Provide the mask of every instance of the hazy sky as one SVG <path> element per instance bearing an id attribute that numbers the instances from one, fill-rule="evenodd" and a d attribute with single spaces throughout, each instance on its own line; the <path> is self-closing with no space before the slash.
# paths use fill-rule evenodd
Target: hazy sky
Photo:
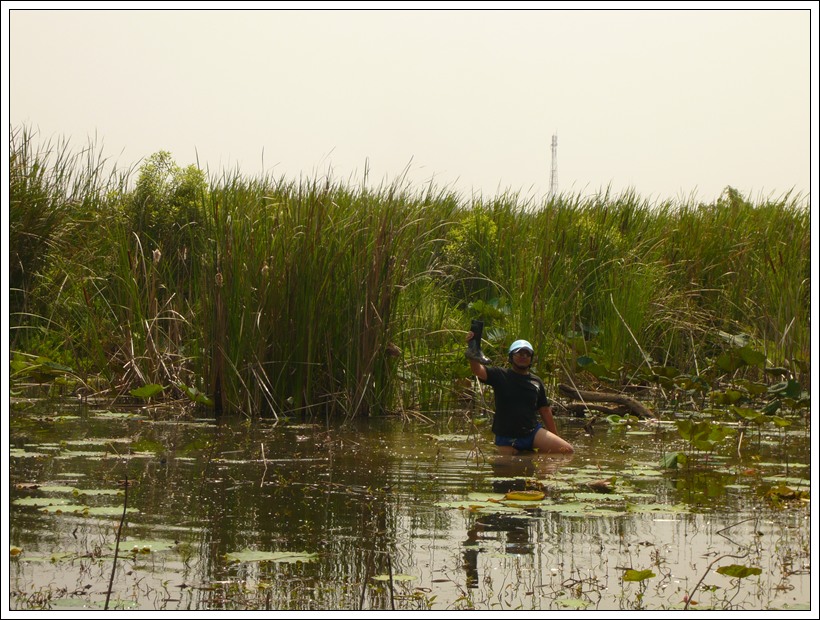
<path id="1" fill-rule="evenodd" d="M 159 150 L 169 150 L 181 166 L 199 162 L 213 172 L 236 168 L 250 177 L 264 172 L 294 178 L 332 173 L 335 179 L 359 182 L 368 161 L 371 182 L 392 181 L 406 169 L 410 182 L 420 186 L 430 180 L 467 194 L 512 190 L 539 197 L 550 189 L 551 137 L 557 133 L 557 190 L 587 195 L 610 185 L 617 193 L 629 187 L 650 200 L 696 196 L 711 201 L 728 184 L 753 197 L 809 192 L 811 155 L 812 75 L 810 52 L 818 2 L 779 3 L 793 10 L 656 10 L 652 11 L 556 10 L 386 10 L 149 11 L 25 10 L 39 4 L 12 2 L 7 4 L 9 123 L 39 129 L 41 137 L 67 136 L 78 149 L 94 136 L 109 158 L 126 167 Z M 544 7 L 550 3 L 509 3 L 513 6 Z"/>

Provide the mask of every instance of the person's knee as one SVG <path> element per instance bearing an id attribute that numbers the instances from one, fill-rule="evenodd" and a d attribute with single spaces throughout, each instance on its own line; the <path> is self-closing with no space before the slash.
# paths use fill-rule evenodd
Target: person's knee
<path id="1" fill-rule="evenodd" d="M 561 453 L 569 454 L 574 452 L 574 448 L 571 444 L 555 434 L 543 429 L 537 435 L 534 445 L 542 452 Z"/>

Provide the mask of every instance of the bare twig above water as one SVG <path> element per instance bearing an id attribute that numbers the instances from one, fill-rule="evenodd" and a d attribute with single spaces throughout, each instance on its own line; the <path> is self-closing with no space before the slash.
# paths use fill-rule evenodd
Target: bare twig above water
<path id="1" fill-rule="evenodd" d="M 129 483 L 126 470 L 124 481 L 124 500 L 122 516 L 117 531 L 115 548 L 111 574 L 105 600 L 104 610 L 108 611 L 110 597 L 113 587 L 113 583 L 115 575 L 119 548 L 121 535 L 126 516 L 127 508 L 128 489 Z"/>

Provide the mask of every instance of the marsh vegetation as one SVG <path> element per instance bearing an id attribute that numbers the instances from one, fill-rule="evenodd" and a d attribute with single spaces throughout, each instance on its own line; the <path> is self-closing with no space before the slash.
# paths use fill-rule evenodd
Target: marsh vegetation
<path id="1" fill-rule="evenodd" d="M 541 202 L 515 194 L 467 197 L 431 185 L 417 189 L 405 183 L 244 177 L 237 171 L 212 175 L 159 151 L 131 169 L 109 165 L 93 144 L 78 151 L 21 127 L 10 131 L 10 266 L 11 592 L 15 609 L 91 607 L 156 609 L 802 609 L 809 603 L 810 223 L 808 201 L 798 195 L 752 201 L 729 186 L 713 203 L 645 201 L 636 194 L 557 195 Z M 523 336 L 536 346 L 536 369 L 557 402 L 558 424 L 577 449 L 569 461 L 538 455 L 498 460 L 488 431 L 492 396 L 473 381 L 464 358 L 464 336 L 472 318 L 485 321 L 483 352 L 502 365 L 510 342 Z M 646 418 L 561 397 L 562 383 L 586 391 L 627 394 L 652 414 Z"/>
<path id="2" fill-rule="evenodd" d="M 324 179 L 245 178 L 237 171 L 209 177 L 193 165 L 181 168 L 166 151 L 153 154 L 136 169 L 111 168 L 93 145 L 74 153 L 65 142 L 43 143 L 26 127 L 10 132 L 10 255 L 12 379 L 19 382 L 58 376 L 67 392 L 159 401 L 181 399 L 211 410 L 256 418 L 303 412 L 347 419 L 378 414 L 419 414 L 447 410 L 460 404 L 470 372 L 463 360 L 463 334 L 474 317 L 486 322 L 485 353 L 502 364 L 510 341 L 524 336 L 537 347 L 540 371 L 550 380 L 580 385 L 603 382 L 612 387 L 685 378 L 684 397 L 737 378 L 763 383 L 793 379 L 806 389 L 810 358 L 810 217 L 806 199 L 787 196 L 754 204 L 730 187 L 712 204 L 649 203 L 635 194 L 582 196 L 560 195 L 540 204 L 513 194 L 466 198 L 436 187 L 412 188 L 400 179 L 375 187 Z"/>

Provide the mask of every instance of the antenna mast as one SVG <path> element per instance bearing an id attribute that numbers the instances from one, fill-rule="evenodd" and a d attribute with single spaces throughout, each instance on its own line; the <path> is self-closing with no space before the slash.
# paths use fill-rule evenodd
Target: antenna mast
<path id="1" fill-rule="evenodd" d="M 551 170 L 550 177 L 549 194 L 551 198 L 555 195 L 558 186 L 557 179 L 557 133 L 552 135 L 551 146 Z"/>

